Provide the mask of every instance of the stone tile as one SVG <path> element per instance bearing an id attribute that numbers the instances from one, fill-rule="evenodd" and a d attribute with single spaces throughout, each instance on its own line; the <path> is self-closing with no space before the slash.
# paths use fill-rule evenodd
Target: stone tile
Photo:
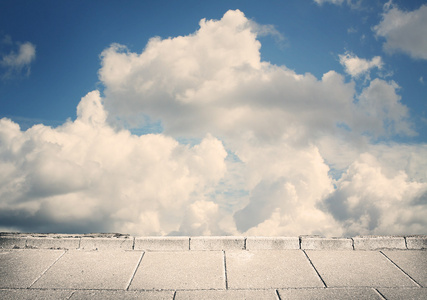
<path id="1" fill-rule="evenodd" d="M 412 236 L 406 237 L 407 248 L 411 250 L 416 250 L 427 249 L 427 236 L 423 235 L 425 236 Z"/>
<path id="2" fill-rule="evenodd" d="M 57 290 L 46 290 L 24 289 L 8 289 L 6 290 L 0 290 L 0 299 L 5 300 L 31 300 L 35 299 L 46 300 L 62 300 L 69 299 L 73 291 Z"/>
<path id="3" fill-rule="evenodd" d="M 300 248 L 299 241 L 299 237 L 246 237 L 246 249 L 249 250 L 296 250 Z"/>
<path id="4" fill-rule="evenodd" d="M 280 299 L 284 300 L 285 299 L 303 300 L 308 299 L 324 300 L 337 299 L 352 299 L 356 300 L 363 299 L 383 299 L 374 289 L 370 288 L 324 288 L 320 289 L 293 289 L 279 290 Z"/>
<path id="5" fill-rule="evenodd" d="M 387 236 L 360 236 L 358 237 L 354 237 L 353 240 L 354 246 L 354 250 L 370 250 L 391 249 L 406 249 L 405 237 Z"/>
<path id="6" fill-rule="evenodd" d="M 301 237 L 301 249 L 312 250 L 353 250 L 352 239 L 348 238 L 334 238 L 312 237 Z"/>
<path id="7" fill-rule="evenodd" d="M 412 278 L 419 284 L 424 287 L 427 287 L 427 251 L 423 250 L 404 250 L 400 251 L 396 250 L 395 251 L 389 250 L 391 251 L 383 251 L 383 253 L 408 274 Z"/>
<path id="8" fill-rule="evenodd" d="M 276 290 L 200 290 L 198 291 L 177 291 L 174 300 L 197 300 L 201 299 L 208 300 L 257 300 L 261 299 L 266 300 L 277 300 Z"/>
<path id="9" fill-rule="evenodd" d="M 427 299 L 427 288 L 379 288 L 378 291 L 388 300 L 399 300 L 403 299 L 408 300 L 423 300 Z"/>
<path id="10" fill-rule="evenodd" d="M 80 243 L 80 249 L 87 250 L 132 250 L 134 238 L 130 238 L 126 237 L 122 238 L 107 238 L 97 237 L 93 238 L 89 237 L 82 237 Z"/>
<path id="11" fill-rule="evenodd" d="M 0 288 L 27 288 L 62 255 L 63 255 L 65 251 L 53 250 L 11 250 L 7 251 L 0 251 Z"/>
<path id="12" fill-rule="evenodd" d="M 126 289 L 142 255 L 142 251 L 92 251 L 70 250 L 54 265 L 34 284 L 33 288 L 52 288 L 75 289 Z"/>
<path id="13" fill-rule="evenodd" d="M 1 236 L 0 239 L 0 249 L 14 249 L 25 248 L 26 244 L 26 237 L 21 237 L 5 236 Z"/>
<path id="14" fill-rule="evenodd" d="M 328 251 L 306 250 L 307 254 L 315 267 L 325 282 L 328 287 L 393 287 L 406 286 L 411 287 L 416 286 L 410 279 L 379 252 L 375 251 Z"/>
<path id="15" fill-rule="evenodd" d="M 157 289 L 225 289 L 225 282 L 224 259 L 222 251 L 179 251 L 177 252 L 146 252 L 131 284 L 130 289 L 142 289 L 146 290 Z"/>
<path id="16" fill-rule="evenodd" d="M 172 300 L 174 295 L 174 291 L 130 291 L 94 290 L 79 290 L 74 292 L 70 300 L 84 300 L 86 299 L 97 300 L 97 299 L 101 300 L 132 299 L 158 300 Z"/>
<path id="17" fill-rule="evenodd" d="M 228 287 L 231 289 L 266 289 L 277 288 L 300 287 L 322 287 L 324 286 L 303 252 L 299 250 L 263 250 L 258 251 L 226 251 L 226 264 Z"/>
<path id="18" fill-rule="evenodd" d="M 190 241 L 189 237 L 181 237 L 176 236 L 172 237 L 136 237 L 135 240 L 134 249 L 137 250 L 162 251 L 178 251 L 189 250 L 189 245 Z"/>
<path id="19" fill-rule="evenodd" d="M 29 237 L 27 238 L 26 247 L 28 248 L 47 249 L 78 249 L 79 247 L 80 242 L 80 238 L 62 238 L 42 237 Z"/>
<path id="20" fill-rule="evenodd" d="M 245 247 L 245 238 L 240 236 L 203 236 L 199 237 L 190 237 L 190 250 L 243 250 Z"/>

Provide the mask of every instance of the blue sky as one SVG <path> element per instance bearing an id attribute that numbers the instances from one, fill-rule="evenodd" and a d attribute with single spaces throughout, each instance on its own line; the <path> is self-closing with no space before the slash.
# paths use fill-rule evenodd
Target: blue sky
<path id="1" fill-rule="evenodd" d="M 426 233 L 427 225 L 418 215 L 427 209 L 426 197 L 427 89 L 427 68 L 426 1 L 340 0 L 240 1 L 0 1 L 0 116 L 3 120 L 1 160 L 5 170 L 0 178 L 1 209 L 18 221 L 6 220 L 0 225 L 4 230 L 63 231 L 126 231 L 145 234 L 301 234 L 350 235 L 366 233 Z M 104 201 L 100 191 L 118 175 L 113 191 L 118 202 Z M 59 218 L 56 211 L 75 205 L 87 213 L 71 212 Z M 394 200 L 386 200 L 391 187 L 396 188 Z M 404 208 L 404 216 L 395 216 L 392 211 Z M 385 192 L 375 192 L 367 184 L 380 187 Z M 139 197 L 150 186 L 158 189 Z M 94 210 L 99 211 L 95 220 L 88 217 Z M 167 211 L 175 204 L 176 216 Z M 308 218 L 313 221 L 305 227 L 301 225 Z M 110 145 L 120 145 L 124 148 L 117 150 Z"/>

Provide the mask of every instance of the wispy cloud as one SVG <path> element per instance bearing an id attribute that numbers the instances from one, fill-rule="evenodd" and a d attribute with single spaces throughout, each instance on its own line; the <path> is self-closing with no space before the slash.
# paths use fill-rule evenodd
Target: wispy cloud
<path id="1" fill-rule="evenodd" d="M 17 75 L 21 75 L 28 76 L 31 71 L 31 63 L 35 60 L 36 56 L 36 47 L 32 43 L 28 42 L 22 43 L 17 42 L 13 43 L 10 37 L 3 38 L 2 48 L 18 48 L 16 49 L 11 49 L 8 53 L 1 55 L 0 60 L 0 65 L 3 70 L 3 78 L 10 78 Z"/>

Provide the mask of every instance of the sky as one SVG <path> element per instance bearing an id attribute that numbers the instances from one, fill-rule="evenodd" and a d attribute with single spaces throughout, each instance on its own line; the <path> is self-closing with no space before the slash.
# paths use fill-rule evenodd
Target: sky
<path id="1" fill-rule="evenodd" d="M 142 235 L 237 235 L 290 236 L 312 234 L 332 236 L 427 234 L 427 1 L 392 0 L 189 1 L 45 1 L 0 1 L 0 231 L 83 233 L 94 232 L 117 232 Z"/>

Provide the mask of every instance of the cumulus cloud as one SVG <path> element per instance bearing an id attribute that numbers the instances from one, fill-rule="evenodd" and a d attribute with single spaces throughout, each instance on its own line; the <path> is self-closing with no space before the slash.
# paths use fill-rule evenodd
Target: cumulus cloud
<path id="1" fill-rule="evenodd" d="M 30 73 L 31 68 L 30 67 L 31 63 L 35 60 L 36 54 L 36 48 L 33 44 L 29 42 L 22 43 L 13 43 L 9 36 L 3 40 L 3 45 L 13 46 L 16 44 L 18 47 L 18 51 L 11 50 L 9 53 L 1 55 L 0 65 L 4 70 L 3 78 L 8 78 L 15 75 L 19 75 L 24 72 L 27 77 Z"/>
<path id="2" fill-rule="evenodd" d="M 339 55 L 340 64 L 345 67 L 345 72 L 353 77 L 357 78 L 363 75 L 368 76 L 371 69 L 375 68 L 382 69 L 383 65 L 383 62 L 380 56 L 376 56 L 369 60 L 360 58 L 352 53 L 346 52 L 345 54 Z"/>
<path id="3" fill-rule="evenodd" d="M 383 46 L 386 51 L 391 52 L 397 51 L 405 53 L 416 59 L 427 59 L 427 5 L 422 5 L 419 9 L 412 11 L 402 11 L 395 5 L 390 2 L 385 5 L 385 10 L 381 22 L 373 28 L 376 35 L 380 37 L 384 37 L 386 41 Z"/>
<path id="4" fill-rule="evenodd" d="M 119 231 L 128 233 L 161 235 L 170 234 L 209 235 L 221 234 L 284 235 L 312 234 L 337 235 L 376 232 L 390 228 L 389 233 L 417 230 L 421 232 L 427 228 L 425 223 L 416 221 L 425 207 L 426 147 L 414 147 L 405 151 L 397 145 L 382 148 L 372 142 L 394 136 L 415 134 L 408 119 L 407 107 L 401 102 L 397 83 L 374 79 L 357 95 L 354 81 L 346 82 L 344 75 L 329 70 L 320 79 L 309 73 L 299 74 L 287 68 L 262 61 L 260 57 L 259 27 L 238 10 L 226 12 L 221 20 L 201 20 L 198 31 L 185 36 L 151 39 L 141 53 L 133 53 L 123 45 L 113 44 L 102 52 L 99 77 L 105 88 L 103 97 L 97 90 L 83 97 L 77 108 L 77 119 L 56 128 L 37 125 L 23 132 L 11 119 L 0 120 L 0 226 L 43 231 Z M 158 134 L 133 135 L 128 128 L 150 127 L 153 123 L 160 124 L 164 131 Z M 396 196 L 388 202 L 388 194 L 374 193 L 375 179 L 385 192 L 391 185 Z M 394 212 L 408 205 L 404 219 Z M 394 222 L 401 227 L 386 227 Z"/>

